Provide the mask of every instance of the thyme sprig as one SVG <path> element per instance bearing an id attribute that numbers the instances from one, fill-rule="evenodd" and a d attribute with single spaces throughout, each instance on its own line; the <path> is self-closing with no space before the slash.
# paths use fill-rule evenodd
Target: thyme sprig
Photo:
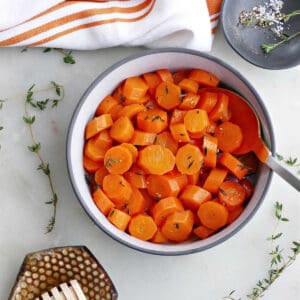
<path id="1" fill-rule="evenodd" d="M 34 95 L 37 91 L 34 90 L 35 85 L 32 85 L 27 91 L 24 103 L 24 113 L 23 120 L 28 127 L 32 144 L 31 146 L 28 146 L 28 150 L 33 153 L 35 153 L 38 158 L 39 162 L 37 169 L 47 176 L 51 192 L 51 199 L 44 204 L 53 205 L 53 210 L 52 215 L 46 227 L 46 233 L 50 233 L 53 229 L 55 225 L 58 199 L 57 194 L 55 190 L 49 164 L 45 162 L 40 152 L 42 148 L 41 143 L 36 141 L 33 129 L 33 125 L 36 120 L 35 115 L 31 115 L 29 111 L 29 107 L 41 110 L 42 111 L 47 108 L 48 103 L 52 103 L 52 108 L 57 106 L 59 102 L 63 100 L 64 96 L 64 88 L 60 85 L 53 81 L 51 83 L 51 89 L 54 89 L 56 94 L 60 98 L 48 98 L 44 100 L 40 101 L 34 101 Z"/>
<path id="2" fill-rule="evenodd" d="M 292 254 L 285 258 L 283 255 L 283 249 L 281 249 L 279 245 L 275 245 L 275 241 L 279 240 L 284 233 L 278 233 L 277 230 L 278 227 L 281 222 L 288 222 L 289 220 L 285 217 L 283 217 L 283 205 L 277 201 L 275 204 L 275 212 L 274 214 L 277 221 L 273 232 L 271 236 L 266 239 L 271 241 L 271 252 L 269 253 L 271 257 L 270 262 L 270 268 L 266 277 L 258 281 L 256 285 L 247 296 L 247 299 L 256 300 L 264 295 L 264 293 L 287 268 L 295 261 L 297 257 L 300 252 L 300 241 L 292 241 L 291 253 Z M 235 294 L 236 290 L 233 290 L 225 297 L 222 299 L 233 300 L 240 300 L 243 298 L 236 298 L 234 294 Z"/>
<path id="3" fill-rule="evenodd" d="M 293 157 L 289 156 L 289 158 L 285 158 L 283 155 L 276 153 L 276 158 L 280 161 L 284 162 L 287 166 L 292 167 L 296 167 L 296 168 L 300 167 L 300 165 L 299 161 L 297 157 Z M 300 174 L 300 169 L 296 172 L 299 174 Z"/>

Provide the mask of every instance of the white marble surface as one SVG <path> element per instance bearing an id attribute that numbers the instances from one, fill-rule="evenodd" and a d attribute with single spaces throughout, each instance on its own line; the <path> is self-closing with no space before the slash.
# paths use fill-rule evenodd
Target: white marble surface
<path id="1" fill-rule="evenodd" d="M 290 221 L 278 228 L 285 233 L 280 245 L 288 251 L 292 240 L 299 240 L 300 228 L 300 204 L 299 193 L 274 174 L 270 188 L 263 204 L 255 216 L 238 234 L 219 246 L 201 253 L 177 257 L 162 257 L 136 252 L 114 241 L 95 226 L 80 206 L 73 192 L 68 177 L 65 156 L 66 134 L 71 115 L 78 100 L 86 88 L 99 73 L 116 61 L 142 49 L 134 48 L 117 48 L 90 52 L 74 52 L 77 62 L 74 66 L 64 64 L 59 53 L 53 52 L 45 54 L 39 49 L 32 49 L 20 54 L 20 49 L 0 49 L 0 98 L 11 98 L 4 105 L 0 113 L 0 125 L 5 127 L 0 133 L 0 284 L 0 300 L 6 300 L 21 263 L 26 253 L 54 246 L 73 245 L 82 244 L 88 246 L 106 269 L 114 282 L 121 300 L 197 299 L 214 300 L 220 299 L 235 289 L 243 298 L 268 271 L 270 244 L 265 238 L 271 234 L 274 227 L 273 207 L 276 201 L 282 202 Z M 226 43 L 220 31 L 215 41 L 212 54 L 222 59 L 236 68 L 251 81 L 264 100 L 270 114 L 274 127 L 277 151 L 283 155 L 300 157 L 299 121 L 300 105 L 300 66 L 289 70 L 275 71 L 264 70 L 253 66 L 240 58 Z M 50 164 L 59 198 L 57 223 L 53 233 L 45 235 L 44 228 L 50 215 L 50 208 L 43 203 L 49 199 L 49 189 L 46 179 L 35 170 L 37 163 L 36 157 L 26 149 L 30 142 L 27 129 L 22 122 L 24 97 L 20 96 L 33 82 L 40 88 L 47 87 L 51 79 L 65 85 L 66 95 L 65 100 L 58 108 L 38 115 L 35 129 L 37 138 L 42 144 L 42 154 Z M 300 290 L 299 270 L 300 265 L 299 260 L 288 269 L 265 294 L 265 300 L 300 299 Z"/>

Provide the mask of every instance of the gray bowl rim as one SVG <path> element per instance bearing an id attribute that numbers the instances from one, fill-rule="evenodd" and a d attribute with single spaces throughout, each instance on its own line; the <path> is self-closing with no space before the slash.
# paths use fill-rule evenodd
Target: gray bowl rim
<path id="1" fill-rule="evenodd" d="M 208 245 L 194 249 L 179 251 L 175 251 L 170 253 L 153 250 L 148 250 L 123 240 L 113 234 L 95 218 L 90 215 L 84 199 L 80 195 L 79 189 L 74 183 L 75 179 L 72 167 L 72 163 L 70 158 L 71 148 L 71 141 L 74 125 L 80 110 L 86 99 L 95 87 L 105 76 L 113 71 L 120 66 L 129 61 L 145 56 L 160 53 L 184 53 L 206 58 L 226 68 L 240 78 L 247 86 L 259 102 L 267 121 L 270 132 L 271 152 L 275 154 L 275 142 L 273 128 L 270 117 L 262 99 L 248 80 L 240 73 L 232 67 L 220 59 L 209 54 L 194 50 L 183 48 L 164 48 L 145 50 L 142 51 L 129 56 L 118 61 L 109 67 L 100 74 L 96 78 L 90 85 L 81 97 L 76 106 L 70 121 L 67 133 L 66 151 L 67 169 L 73 190 L 82 207 L 95 224 L 98 227 L 109 236 L 118 242 L 132 249 L 145 253 L 166 256 L 174 256 L 185 255 L 204 251 L 220 244 L 232 237 L 246 225 L 253 217 L 261 205 L 265 197 L 270 185 L 273 173 L 274 172 L 270 169 L 266 184 L 261 196 L 257 204 L 246 219 L 236 228 L 231 232 L 218 240 Z"/>

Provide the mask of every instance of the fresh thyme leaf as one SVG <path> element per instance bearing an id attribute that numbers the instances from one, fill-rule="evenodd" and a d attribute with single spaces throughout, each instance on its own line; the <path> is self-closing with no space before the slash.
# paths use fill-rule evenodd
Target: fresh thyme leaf
<path id="1" fill-rule="evenodd" d="M 48 47 L 44 49 L 43 52 L 44 53 L 45 53 L 49 52 L 53 49 Z"/>
<path id="2" fill-rule="evenodd" d="M 192 160 L 188 165 L 187 167 L 189 170 L 192 166 L 194 162 L 194 160 Z"/>
<path id="3" fill-rule="evenodd" d="M 29 151 L 37 153 L 41 148 L 41 144 L 40 143 L 36 143 L 36 144 L 31 145 L 33 146 L 28 146 Z"/>
<path id="4" fill-rule="evenodd" d="M 49 101 L 49 99 L 44 99 L 46 100 L 38 101 L 36 103 L 36 108 L 37 106 L 40 110 L 44 110 L 46 108 Z"/>
<path id="5" fill-rule="evenodd" d="M 281 161 L 285 158 L 283 156 L 277 153 L 276 154 L 276 158 L 280 161 Z"/>
<path id="6" fill-rule="evenodd" d="M 35 116 L 31 117 L 27 116 L 29 117 L 26 116 L 23 116 L 23 119 L 25 123 L 30 125 L 34 123 L 35 119 Z"/>
<path id="7" fill-rule="evenodd" d="M 25 47 L 21 49 L 21 53 L 25 52 L 29 49 L 26 47 Z"/>
<path id="8" fill-rule="evenodd" d="M 3 105 L 6 101 L 7 100 L 1 99 L 0 100 L 0 109 L 4 108 L 3 107 Z"/>
<path id="9" fill-rule="evenodd" d="M 105 162 L 105 166 L 109 168 L 113 166 L 112 165 L 115 163 L 118 163 L 119 161 L 120 160 L 116 159 L 110 157 L 108 158 L 107 158 Z"/>
<path id="10" fill-rule="evenodd" d="M 51 217 L 46 228 L 46 233 L 50 233 L 53 229 L 55 224 L 55 217 Z"/>
<path id="11" fill-rule="evenodd" d="M 48 176 L 49 174 L 50 176 L 50 171 L 49 164 L 42 163 L 38 166 L 37 170 L 41 170 L 44 174 Z"/>
<path id="12" fill-rule="evenodd" d="M 76 62 L 72 54 L 72 51 L 70 51 L 66 53 L 64 59 L 63 57 L 63 61 L 67 64 L 75 64 Z"/>
<path id="13" fill-rule="evenodd" d="M 290 157 L 289 159 L 285 161 L 286 163 L 287 164 L 291 166 L 294 166 L 296 164 L 297 160 L 297 158 L 292 158 Z"/>
<path id="14" fill-rule="evenodd" d="M 2 126 L 0 126 L 0 130 L 3 130 L 5 128 Z"/>
<path id="15" fill-rule="evenodd" d="M 61 94 L 61 86 L 54 81 L 51 81 L 52 86 L 54 87 L 57 95 L 60 96 Z"/>
<path id="16" fill-rule="evenodd" d="M 165 122 L 165 121 L 161 116 L 157 115 L 155 117 L 154 115 L 151 121 L 152 122 L 157 121 L 155 120 L 160 120 L 161 122 Z"/>

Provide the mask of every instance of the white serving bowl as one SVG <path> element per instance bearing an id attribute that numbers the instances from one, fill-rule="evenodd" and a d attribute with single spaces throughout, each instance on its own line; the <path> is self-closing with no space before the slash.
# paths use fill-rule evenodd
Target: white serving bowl
<path id="1" fill-rule="evenodd" d="M 260 97 L 252 86 L 239 72 L 220 60 L 209 55 L 191 50 L 176 48 L 161 49 L 144 51 L 119 61 L 98 76 L 81 98 L 76 108 L 70 123 L 67 139 L 67 162 L 69 174 L 74 191 L 84 209 L 95 224 L 114 239 L 134 249 L 149 253 L 163 255 L 179 255 L 192 253 L 205 250 L 222 242 L 234 235 L 252 218 L 262 202 L 270 183 L 272 172 L 267 166 L 261 165 L 258 170 L 254 194 L 241 215 L 235 222 L 205 240 L 193 240 L 177 244 L 156 244 L 139 240 L 119 230 L 107 220 L 94 203 L 88 186 L 85 180 L 85 173 L 82 162 L 85 126 L 93 116 L 100 100 L 110 93 L 126 78 L 165 68 L 175 71 L 179 69 L 197 68 L 207 70 L 220 78 L 222 83 L 240 93 L 249 101 L 256 112 L 261 123 L 262 132 L 265 142 L 274 153 L 274 142 L 272 126 L 266 109 Z"/>

